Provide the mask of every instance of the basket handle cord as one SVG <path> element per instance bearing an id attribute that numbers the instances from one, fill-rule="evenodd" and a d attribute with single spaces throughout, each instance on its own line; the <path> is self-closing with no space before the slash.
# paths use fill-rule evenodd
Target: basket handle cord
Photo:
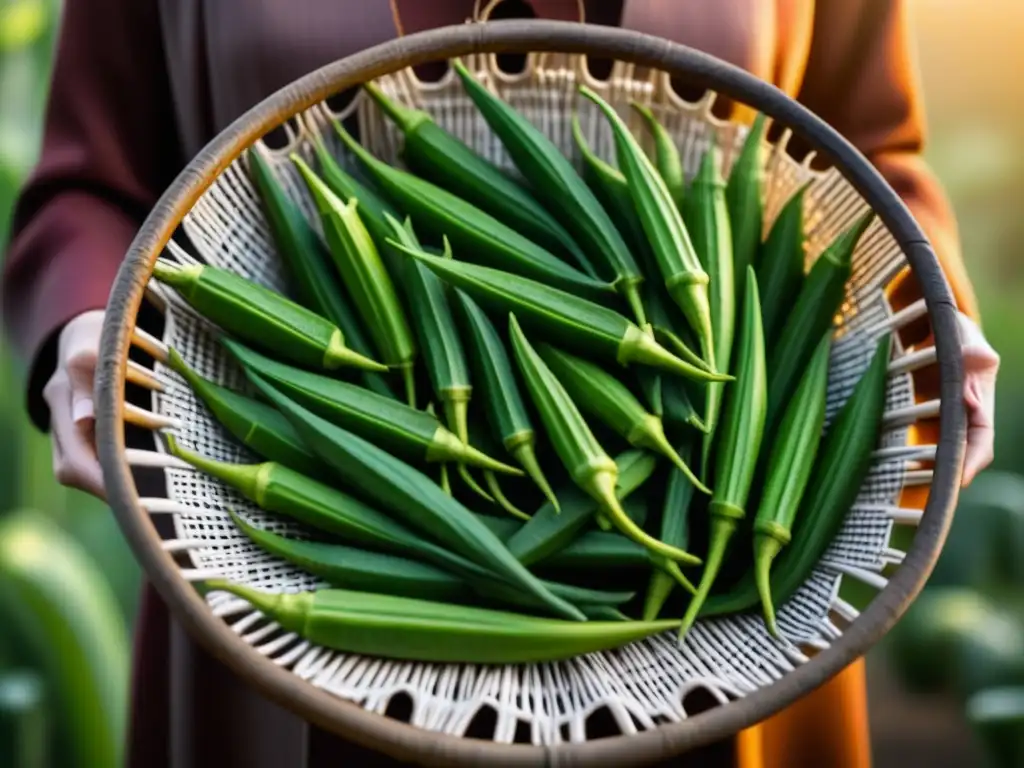
<path id="1" fill-rule="evenodd" d="M 481 10 L 481 0 L 475 0 L 474 5 L 473 20 L 483 22 L 488 21 L 496 7 L 500 5 L 504 0 L 489 0 Z M 585 23 L 585 0 L 576 0 L 576 4 L 578 15 L 578 19 L 580 23 Z M 533 3 L 527 0 L 529 4 L 533 5 Z"/>
<path id="2" fill-rule="evenodd" d="M 504 0 L 490 0 L 481 10 L 481 0 L 474 0 L 472 21 L 483 22 L 488 20 L 496 7 L 501 4 Z M 403 37 L 405 33 L 398 5 L 398 0 L 389 0 L 389 3 L 396 33 L 398 37 Z M 585 24 L 585 0 L 576 0 L 579 22 Z"/>

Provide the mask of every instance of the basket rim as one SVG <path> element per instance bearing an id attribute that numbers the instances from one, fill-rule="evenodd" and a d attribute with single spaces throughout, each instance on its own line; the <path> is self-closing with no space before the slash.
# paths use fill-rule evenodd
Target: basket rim
<path id="1" fill-rule="evenodd" d="M 897 621 L 927 581 L 947 535 L 959 491 L 967 422 L 962 401 L 963 367 L 955 303 L 932 247 L 902 200 L 864 156 L 828 124 L 774 86 L 712 55 L 653 36 L 615 27 L 546 20 L 484 21 L 436 28 L 388 41 L 324 66 L 287 85 L 248 110 L 207 144 L 186 166 L 158 200 L 135 237 L 118 272 L 108 303 L 97 368 L 96 403 L 97 446 L 109 502 L 119 525 L 152 584 L 188 632 L 235 673 L 250 681 L 260 693 L 322 728 L 389 755 L 423 764 L 474 765 L 486 762 L 503 765 L 650 763 L 722 739 L 769 717 L 821 685 L 864 654 Z M 152 266 L 195 201 L 247 147 L 286 120 L 342 90 L 410 66 L 441 58 L 503 52 L 551 52 L 602 56 L 693 78 L 701 85 L 754 108 L 796 133 L 837 168 L 882 220 L 904 252 L 921 287 L 934 335 L 940 379 L 939 435 L 933 479 L 923 515 L 906 558 L 886 586 L 834 644 L 777 681 L 739 699 L 677 722 L 634 734 L 548 747 L 499 743 L 440 734 L 381 716 L 317 688 L 258 654 L 215 615 L 192 585 L 181 577 L 172 556 L 162 548 L 153 523 L 140 502 L 125 451 L 123 398 L 128 350 Z"/>

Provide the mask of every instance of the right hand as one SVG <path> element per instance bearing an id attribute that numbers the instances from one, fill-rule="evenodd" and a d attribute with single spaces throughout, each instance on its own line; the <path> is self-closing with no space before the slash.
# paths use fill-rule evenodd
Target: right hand
<path id="1" fill-rule="evenodd" d="M 103 310 L 94 310 L 80 314 L 67 323 L 59 335 L 56 368 L 43 390 L 43 396 L 50 410 L 53 466 L 57 481 L 66 486 L 76 488 L 105 500 L 103 476 L 96 450 L 93 390 L 102 327 L 105 314 Z"/>

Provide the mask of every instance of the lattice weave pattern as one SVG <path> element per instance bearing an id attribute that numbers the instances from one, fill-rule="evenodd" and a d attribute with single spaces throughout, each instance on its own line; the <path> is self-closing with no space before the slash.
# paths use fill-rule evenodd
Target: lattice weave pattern
<path id="1" fill-rule="evenodd" d="M 881 568 L 903 556 L 888 545 L 893 522 L 911 511 L 896 508 L 905 484 L 929 481 L 929 472 L 913 468 L 912 461 L 927 457 L 929 446 L 906 448 L 908 426 L 924 412 L 914 402 L 909 366 L 899 364 L 900 348 L 889 381 L 886 430 L 874 466 L 844 527 L 807 583 L 779 610 L 778 621 L 789 645 L 770 639 L 759 616 L 737 616 L 699 622 L 680 647 L 673 632 L 614 651 L 557 663 L 495 668 L 394 662 L 319 649 L 269 623 L 243 601 L 215 592 L 208 601 L 252 647 L 316 686 L 381 713 L 398 693 L 412 700 L 412 724 L 435 731 L 461 735 L 479 711 L 489 708 L 497 715 L 492 739 L 506 743 L 525 730 L 535 745 L 585 739 L 586 718 L 606 706 L 624 734 L 686 717 L 685 694 L 702 687 L 722 703 L 771 683 L 805 660 L 807 649 L 827 647 L 857 613 L 837 596 L 841 578 L 852 576 L 875 586 L 884 584 Z M 680 101 L 657 72 L 645 80 L 632 79 L 619 66 L 608 83 L 592 81 L 577 57 L 551 57 L 516 77 L 492 78 L 502 96 L 548 134 L 571 158 L 576 156 L 569 125 L 573 107 L 578 110 L 588 140 L 599 156 L 614 159 L 610 131 L 591 103 L 575 95 L 575 85 L 584 78 L 634 124 L 629 99 L 647 102 L 678 142 L 689 179 L 713 135 L 722 149 L 727 173 L 747 131 L 742 125 L 720 122 L 711 116 L 711 96 L 698 104 Z M 160 447 L 148 461 L 166 467 L 168 500 L 142 500 L 154 512 L 171 512 L 175 538 L 166 547 L 187 553 L 191 562 L 182 575 L 195 580 L 217 576 L 265 590 L 292 591 L 317 587 L 319 580 L 256 548 L 234 527 L 226 512 L 230 508 L 259 527 L 296 535 L 299 531 L 284 520 L 258 510 L 214 480 L 169 458 Z M 242 160 L 227 169 L 183 222 L 198 259 L 282 290 L 281 266 Z M 878 221 L 860 242 L 831 361 L 827 414 L 832 418 L 865 368 L 878 337 L 903 321 L 892 314 L 881 289 L 907 264 L 901 250 Z M 865 209 L 863 201 L 836 171 L 817 175 L 785 154 L 786 138 L 767 150 L 767 226 L 799 184 L 812 180 L 806 199 L 809 262 Z M 378 81 L 390 95 L 426 111 L 477 151 L 511 171 L 513 166 L 451 73 L 440 83 L 420 84 L 408 71 Z M 185 447 L 223 461 L 255 460 L 224 433 L 179 377 L 158 363 L 156 371 L 165 391 L 153 394 L 153 411 Z M 240 371 L 215 344 L 206 323 L 154 282 L 150 288 L 168 309 L 164 343 L 174 347 L 199 374 L 230 387 L 246 388 Z M 326 124 L 333 115 L 321 104 L 292 124 L 290 146 L 270 154 L 279 177 L 319 230 L 318 218 L 287 153 L 296 150 L 315 166 L 309 131 L 319 131 L 343 166 L 349 162 Z M 359 96 L 343 117 L 355 114 L 363 141 L 379 156 L 396 164 L 401 137 L 368 100 Z M 492 71 L 490 61 L 466 61 L 485 80 Z M 172 243 L 164 257 L 183 261 L 194 258 Z"/>

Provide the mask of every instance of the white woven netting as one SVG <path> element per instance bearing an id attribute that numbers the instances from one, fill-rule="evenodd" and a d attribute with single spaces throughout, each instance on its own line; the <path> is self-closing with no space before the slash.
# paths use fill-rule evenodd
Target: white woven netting
<path id="1" fill-rule="evenodd" d="M 858 614 L 838 593 L 841 579 L 852 577 L 877 588 L 884 585 L 883 569 L 903 557 L 889 543 L 893 522 L 914 522 L 916 512 L 897 508 L 901 492 L 907 483 L 928 483 L 931 472 L 914 468 L 934 447 L 907 448 L 907 426 L 935 405 L 915 405 L 907 356 L 897 347 L 889 384 L 886 431 L 874 466 L 842 530 L 807 583 L 779 610 L 778 619 L 788 645 L 771 639 L 756 614 L 701 621 L 679 646 L 673 632 L 617 650 L 561 662 L 511 667 L 406 663 L 358 656 L 314 647 L 293 634 L 284 634 L 241 600 L 214 592 L 208 602 L 255 649 L 314 685 L 382 714 L 400 693 L 411 701 L 411 723 L 426 729 L 460 735 L 480 711 L 492 710 L 496 742 L 527 738 L 537 745 L 585 739 L 587 718 L 606 707 L 624 734 L 687 717 L 687 693 L 703 688 L 722 704 L 782 677 L 816 648 L 826 648 Z M 255 547 L 233 525 L 226 512 L 229 507 L 261 528 L 302 534 L 292 524 L 258 509 L 207 476 L 168 459 L 159 445 L 156 454 L 135 461 L 166 466 L 167 500 L 143 499 L 152 513 L 171 513 L 174 533 L 166 548 L 188 555 L 183 577 L 195 580 L 217 576 L 267 591 L 293 591 L 318 586 L 318 580 Z M 201 261 L 230 269 L 273 288 L 283 288 L 280 265 L 243 163 L 238 160 L 220 176 L 183 223 Z M 878 337 L 922 309 L 918 306 L 894 318 L 881 289 L 906 265 L 905 256 L 877 220 L 859 245 L 831 365 L 827 416 L 830 420 L 866 366 Z M 592 104 L 574 95 L 581 69 L 578 58 L 550 57 L 546 67 L 531 66 L 520 76 L 499 75 L 498 91 L 574 158 L 569 118 L 575 102 L 590 143 L 606 160 L 614 157 L 610 134 Z M 628 99 L 646 102 L 679 142 L 688 178 L 692 176 L 711 135 L 717 135 L 727 172 L 746 133 L 745 127 L 711 118 L 709 99 L 696 104 L 679 101 L 658 73 L 639 80 L 618 64 L 609 82 L 589 82 L 633 124 Z M 806 200 L 809 261 L 864 210 L 864 203 L 836 171 L 817 174 L 785 154 L 785 139 L 767 151 L 767 222 L 800 183 L 813 178 Z M 405 71 L 379 81 L 385 91 L 424 110 L 483 155 L 511 170 L 511 163 L 453 76 L 435 84 L 421 84 Z M 185 447 L 224 461 L 255 461 L 215 423 L 181 379 L 159 363 L 155 369 L 166 390 L 153 396 L 153 408 Z M 170 293 L 152 288 L 167 305 L 166 342 L 203 376 L 233 387 L 243 387 L 243 378 L 214 343 L 207 326 Z M 291 124 L 291 146 L 273 153 L 276 171 L 319 230 L 319 223 L 287 153 L 296 149 L 316 166 L 306 131 L 321 130 L 331 112 L 322 104 Z M 368 100 L 358 97 L 348 109 L 357 113 L 361 136 L 375 154 L 395 163 L 400 136 Z M 347 163 L 331 131 L 322 132 L 337 157 Z M 181 260 L 192 258 L 173 245 L 163 257 Z M 489 61 L 479 61 L 476 70 L 497 71 Z"/>

